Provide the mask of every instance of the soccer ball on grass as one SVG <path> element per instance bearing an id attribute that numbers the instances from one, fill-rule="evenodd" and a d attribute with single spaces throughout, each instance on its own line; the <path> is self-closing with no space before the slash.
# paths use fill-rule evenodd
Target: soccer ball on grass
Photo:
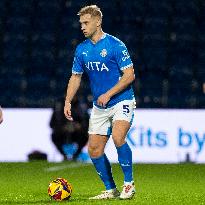
<path id="1" fill-rule="evenodd" d="M 57 201 L 68 200 L 71 196 L 72 191 L 72 187 L 71 185 L 66 179 L 62 178 L 58 178 L 50 182 L 48 189 L 48 194 L 51 198 L 52 199 L 53 199 Z"/>

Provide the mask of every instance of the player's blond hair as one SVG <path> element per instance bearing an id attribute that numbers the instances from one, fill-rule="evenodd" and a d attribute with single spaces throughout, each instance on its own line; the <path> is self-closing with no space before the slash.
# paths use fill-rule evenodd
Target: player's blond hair
<path id="1" fill-rule="evenodd" d="M 89 5 L 91 6 L 86 6 L 80 9 L 80 11 L 76 14 L 80 16 L 87 14 L 90 14 L 92 16 L 96 16 L 101 18 L 101 20 L 103 16 L 101 11 L 99 7 L 96 5 Z"/>

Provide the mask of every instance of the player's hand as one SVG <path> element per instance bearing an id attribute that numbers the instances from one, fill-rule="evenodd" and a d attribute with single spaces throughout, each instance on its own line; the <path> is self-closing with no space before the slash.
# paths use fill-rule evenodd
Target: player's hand
<path id="1" fill-rule="evenodd" d="M 68 120 L 73 121 L 73 119 L 71 113 L 71 103 L 66 101 L 65 100 L 64 110 L 64 114 L 65 116 Z"/>
<path id="2" fill-rule="evenodd" d="M 101 95 L 98 97 L 97 103 L 99 106 L 106 107 L 106 106 L 110 99 L 110 96 L 106 93 Z"/>

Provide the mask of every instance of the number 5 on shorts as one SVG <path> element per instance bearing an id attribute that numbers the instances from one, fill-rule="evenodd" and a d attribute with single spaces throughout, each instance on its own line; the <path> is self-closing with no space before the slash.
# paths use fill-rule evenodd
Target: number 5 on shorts
<path id="1" fill-rule="evenodd" d="M 125 113 L 129 113 L 130 112 L 129 107 L 129 105 L 123 105 L 123 112 Z"/>

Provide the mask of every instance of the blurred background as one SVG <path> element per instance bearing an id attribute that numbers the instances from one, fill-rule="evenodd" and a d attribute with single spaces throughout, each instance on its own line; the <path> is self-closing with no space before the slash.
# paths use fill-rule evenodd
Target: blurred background
<path id="1" fill-rule="evenodd" d="M 146 158 L 145 162 L 158 162 L 156 157 L 164 154 L 163 147 L 172 146 L 172 150 L 176 156 L 175 160 L 169 159 L 171 155 L 167 154 L 165 162 L 177 162 L 181 160 L 177 151 L 179 147 L 183 149 L 183 160 L 189 159 L 189 153 L 193 152 L 193 160 L 205 158 L 204 144 L 205 140 L 205 130 L 204 126 L 205 116 L 204 110 L 205 106 L 205 0 L 199 0 L 115 0 L 105 1 L 95 0 L 91 1 L 77 0 L 0 0 L 0 104 L 3 108 L 5 120 L 0 127 L 0 135 L 5 141 L 4 147 L 5 153 L 1 154 L 1 160 L 26 160 L 26 158 L 6 158 L 7 154 L 6 139 L 10 144 L 14 135 L 20 145 L 19 150 L 25 139 L 37 139 L 40 144 L 42 139 L 48 139 L 40 150 L 48 152 L 45 148 L 50 138 L 51 133 L 49 126 L 52 110 L 58 100 L 64 96 L 71 71 L 74 52 L 77 44 L 84 40 L 80 30 L 79 20 L 76 14 L 83 5 L 96 4 L 100 7 L 103 13 L 103 31 L 121 39 L 127 46 L 134 64 L 136 79 L 134 86 L 137 104 L 136 117 L 136 122 L 131 130 L 129 143 L 141 150 L 143 155 L 150 156 L 149 150 L 156 158 Z M 89 109 L 92 105 L 92 98 L 86 75 L 77 94 L 83 108 Z M 156 146 L 153 150 L 153 142 L 150 137 L 150 129 L 155 131 L 154 144 L 161 145 L 155 154 Z M 46 113 L 45 120 L 39 125 L 39 115 L 33 116 L 36 112 Z M 49 130 L 44 134 L 38 133 L 31 137 L 31 133 L 35 133 L 42 124 L 44 129 Z M 30 135 L 22 131 L 30 126 Z M 175 146 L 171 144 L 169 139 L 176 138 Z M 31 113 L 26 118 L 23 113 L 27 111 Z M 19 132 L 21 126 L 17 125 L 17 122 L 24 126 Z M 60 154 L 52 151 L 52 156 Z M 148 150 L 143 151 L 145 143 Z M 58 159 L 50 156 L 50 160 Z M 14 112 L 18 114 L 14 118 Z M 160 132 L 165 134 L 156 135 Z M 159 125 L 155 125 L 156 120 Z M 25 138 L 19 138 L 25 135 Z"/>

